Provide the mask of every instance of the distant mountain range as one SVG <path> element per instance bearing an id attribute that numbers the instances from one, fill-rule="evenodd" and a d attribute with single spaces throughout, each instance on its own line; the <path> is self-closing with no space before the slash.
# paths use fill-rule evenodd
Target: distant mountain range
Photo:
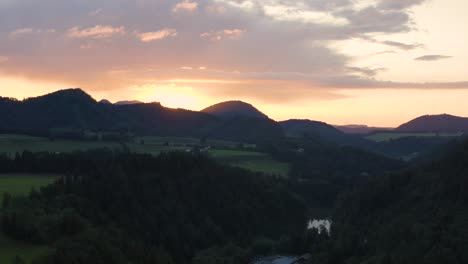
<path id="1" fill-rule="evenodd" d="M 335 129 L 336 128 L 345 133 L 352 134 L 369 134 L 378 131 L 389 131 L 393 130 L 393 128 L 383 127 L 370 127 L 366 125 L 335 125 Z"/>
<path id="2" fill-rule="evenodd" d="M 241 111 L 232 113 L 228 121 L 215 111 L 211 114 L 203 112 L 167 108 L 158 103 L 144 103 L 132 101 L 116 104 L 111 104 L 108 100 L 99 102 L 80 89 L 68 89 L 41 96 L 20 101 L 12 98 L 0 98 L 0 132 L 46 133 L 52 129 L 119 131 L 131 131 L 138 134 L 151 135 L 189 136 L 233 139 L 240 140 L 246 140 L 280 138 L 284 136 L 283 132 L 279 124 L 263 115 L 251 116 Z"/>
<path id="3" fill-rule="evenodd" d="M 161 135 L 207 137 L 237 140 L 247 140 L 270 139 L 286 137 L 298 137 L 318 138 L 340 144 L 344 142 L 361 145 L 368 144 L 360 137 L 348 133 L 359 134 L 368 133 L 374 130 L 388 130 L 384 128 L 373 128 L 365 126 L 334 126 L 321 122 L 309 120 L 291 120 L 276 122 L 250 104 L 240 101 L 230 101 L 219 103 L 199 111 L 167 108 L 158 103 L 144 103 L 137 101 L 121 101 L 113 104 L 107 100 L 102 100 L 98 102 L 81 89 L 66 89 L 42 96 L 21 100 L 0 97 L 0 133 L 12 132 L 44 133 L 53 129 L 91 130 L 108 131 L 130 131 L 134 133 L 146 135 Z M 445 115 L 419 117 L 391 131 L 396 132 L 468 132 L 468 118 Z"/>

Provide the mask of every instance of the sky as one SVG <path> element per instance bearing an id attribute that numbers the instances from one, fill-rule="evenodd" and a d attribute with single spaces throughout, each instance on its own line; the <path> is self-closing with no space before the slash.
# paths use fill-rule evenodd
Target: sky
<path id="1" fill-rule="evenodd" d="M 468 71 L 466 65 L 468 58 L 468 37 L 466 33 L 468 1 L 462 0 L 152 0 L 0 0 L 0 96 L 22 99 L 72 87 L 80 87 L 98 100 L 107 99 L 113 102 L 123 100 L 157 101 L 168 107 L 200 110 L 212 104 L 227 100 L 242 100 L 251 103 L 275 120 L 300 118 L 324 121 L 333 124 L 364 124 L 375 126 L 393 127 L 421 115 L 446 113 L 468 117 Z"/>

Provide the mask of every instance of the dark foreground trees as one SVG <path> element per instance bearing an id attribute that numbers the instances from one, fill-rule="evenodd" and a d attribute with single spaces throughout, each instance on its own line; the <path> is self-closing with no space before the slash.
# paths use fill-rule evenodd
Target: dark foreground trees
<path id="1" fill-rule="evenodd" d="M 303 233 L 306 221 L 305 206 L 287 190 L 282 180 L 218 164 L 204 156 L 179 153 L 167 153 L 156 157 L 126 153 L 115 153 L 108 151 L 55 155 L 29 156 L 28 160 L 36 165 L 31 170 L 45 171 L 44 165 L 55 172 L 62 171 L 65 175 L 53 185 L 31 193 L 28 198 L 10 198 L 2 210 L 2 227 L 6 234 L 20 240 L 51 245 L 53 249 L 48 256 L 39 259 L 34 263 L 188 263 L 194 259 L 198 260 L 227 252 L 237 252 L 238 256 L 233 263 L 245 263 L 246 250 L 255 239 L 262 238 L 278 239 L 282 236 L 293 237 Z"/>
<path id="2" fill-rule="evenodd" d="M 468 141 L 458 146 L 442 159 L 399 173 L 394 173 L 372 178 L 342 198 L 335 214 L 331 239 L 312 248 L 316 263 L 383 263 L 387 264 L 416 263 L 432 264 L 439 263 L 468 263 Z"/>

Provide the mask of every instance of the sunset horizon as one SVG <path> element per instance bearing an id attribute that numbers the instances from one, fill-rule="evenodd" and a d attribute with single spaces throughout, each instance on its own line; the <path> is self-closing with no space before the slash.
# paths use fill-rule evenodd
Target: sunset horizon
<path id="1" fill-rule="evenodd" d="M 0 96 L 20 98 L 37 96 L 69 87 L 80 87 L 97 99 L 122 100 L 157 101 L 168 107 L 198 110 L 221 101 L 240 100 L 252 103 L 276 120 L 299 118 L 324 121 L 333 124 L 362 124 L 373 126 L 393 127 L 420 115 L 445 113 L 468 117 L 468 106 L 463 99 L 468 97 L 468 79 L 464 65 L 468 58 L 468 37 L 460 33 L 468 22 L 468 18 L 461 13 L 468 4 L 457 0 L 413 0 L 401 2 L 390 0 L 279 1 L 231 0 L 204 0 L 112 2 L 99 1 L 62 4 L 49 0 L 36 4 L 29 0 L 16 1 L 0 0 Z M 39 16 L 30 12 L 32 7 L 44 15 Z"/>

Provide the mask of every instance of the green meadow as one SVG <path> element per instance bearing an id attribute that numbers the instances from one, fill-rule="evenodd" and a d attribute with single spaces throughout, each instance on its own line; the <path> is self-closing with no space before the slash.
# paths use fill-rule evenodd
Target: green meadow
<path id="1" fill-rule="evenodd" d="M 41 187 L 51 184 L 59 177 L 58 175 L 44 174 L 0 174 L 0 204 L 2 203 L 3 193 L 8 192 L 14 196 L 27 195 L 33 188 L 38 189 Z M 18 256 L 28 264 L 34 258 L 46 253 L 49 249 L 47 247 L 21 242 L 11 239 L 6 236 L 0 230 L 0 263 L 5 264 L 13 263 L 13 259 Z"/>
<path id="2" fill-rule="evenodd" d="M 269 154 L 256 152 L 253 151 L 256 146 L 252 144 L 245 144 L 231 141 L 215 140 L 206 140 L 203 144 L 211 147 L 209 154 L 216 160 L 257 172 L 287 176 L 289 172 L 289 164 L 274 160 Z M 113 149 L 122 148 L 122 144 L 116 142 L 96 141 L 78 141 L 57 139 L 53 140 L 46 138 L 21 135 L 9 135 L 0 135 L 0 153 L 6 153 L 10 155 L 26 150 L 34 152 L 68 152 L 104 148 L 109 148 Z M 195 147 L 200 145 L 200 139 L 187 137 L 161 137 L 152 136 L 134 138 L 133 142 L 124 144 L 132 151 L 139 153 L 148 153 L 153 155 L 157 155 L 164 151 L 188 151 Z M 242 150 L 235 150 L 242 146 Z"/>
<path id="3" fill-rule="evenodd" d="M 229 150 L 210 150 L 210 155 L 221 162 L 225 162 L 229 164 L 247 169 L 252 171 L 278 175 L 285 177 L 287 177 L 289 173 L 290 165 L 287 163 L 277 161 L 272 158 L 269 154 L 256 152 L 247 151 Z"/>

